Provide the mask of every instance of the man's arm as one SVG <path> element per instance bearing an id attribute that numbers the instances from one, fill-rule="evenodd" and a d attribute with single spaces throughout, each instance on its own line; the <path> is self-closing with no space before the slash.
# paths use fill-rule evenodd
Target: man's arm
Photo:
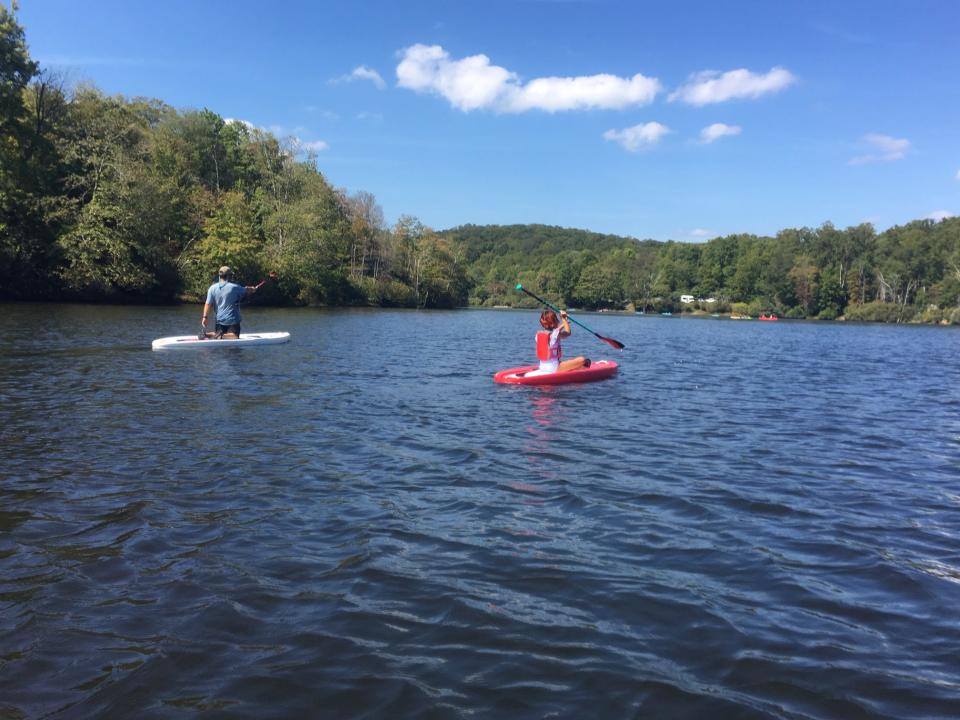
<path id="1" fill-rule="evenodd" d="M 214 304 L 213 288 L 211 287 L 208 291 L 204 307 L 203 312 L 201 323 L 202 327 L 206 327 L 208 315 L 212 308 Z"/>

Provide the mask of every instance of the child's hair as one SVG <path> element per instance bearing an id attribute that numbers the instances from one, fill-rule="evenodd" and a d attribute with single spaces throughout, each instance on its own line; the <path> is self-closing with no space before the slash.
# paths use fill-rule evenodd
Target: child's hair
<path id="1" fill-rule="evenodd" d="M 559 326 L 560 323 L 558 317 L 554 311 L 547 309 L 542 312 L 540 318 L 540 323 L 546 330 L 551 330 Z"/>

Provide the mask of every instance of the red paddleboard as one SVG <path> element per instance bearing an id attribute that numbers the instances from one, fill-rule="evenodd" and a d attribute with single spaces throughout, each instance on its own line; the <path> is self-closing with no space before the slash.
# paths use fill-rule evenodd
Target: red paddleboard
<path id="1" fill-rule="evenodd" d="M 611 377 L 617 373 L 618 363 L 608 360 L 593 361 L 589 367 L 583 367 L 572 371 L 540 374 L 532 374 L 537 370 L 538 365 L 508 369 L 497 372 L 494 376 L 494 382 L 505 384 L 536 385 L 554 385 L 589 382 L 600 380 Z"/>

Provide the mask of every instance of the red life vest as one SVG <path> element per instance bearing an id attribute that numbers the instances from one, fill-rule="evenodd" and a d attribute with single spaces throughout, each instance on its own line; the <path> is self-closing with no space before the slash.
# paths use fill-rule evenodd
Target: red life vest
<path id="1" fill-rule="evenodd" d="M 561 356 L 561 348 L 559 342 L 552 350 L 550 347 L 550 339 L 551 333 L 544 331 L 537 331 L 536 337 L 537 358 L 542 361 L 559 361 Z"/>

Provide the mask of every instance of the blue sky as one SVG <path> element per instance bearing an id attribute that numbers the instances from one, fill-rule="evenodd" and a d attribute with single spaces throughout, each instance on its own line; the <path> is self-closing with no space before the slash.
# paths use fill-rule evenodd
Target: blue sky
<path id="1" fill-rule="evenodd" d="M 406 213 L 439 230 L 461 224 L 543 223 L 660 240 L 698 241 L 735 232 L 771 234 L 788 227 L 873 223 L 879 230 L 920 218 L 960 214 L 960 0 L 930 0 L 699 2 L 625 2 L 594 0 L 399 2 L 148 0 L 21 0 L 18 14 L 33 58 L 74 82 L 89 81 L 108 94 L 156 97 L 180 109 L 205 108 L 294 138 L 316 151 L 318 167 L 335 186 L 374 193 L 390 223 Z"/>

